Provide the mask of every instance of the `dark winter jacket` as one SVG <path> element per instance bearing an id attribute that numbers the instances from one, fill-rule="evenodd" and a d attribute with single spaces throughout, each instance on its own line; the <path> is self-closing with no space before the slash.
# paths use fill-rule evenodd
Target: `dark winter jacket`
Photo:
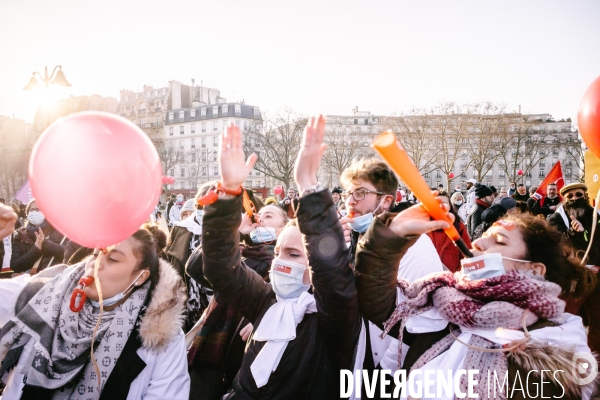
<path id="1" fill-rule="evenodd" d="M 317 309 L 316 313 L 306 314 L 296 329 L 296 338 L 289 342 L 280 362 L 264 387 L 257 388 L 250 367 L 266 342 L 255 341 L 252 334 L 248 342 L 240 371 L 236 377 L 231 390 L 224 398 L 231 399 L 326 399 L 339 398 L 339 369 L 352 369 L 354 353 L 361 327 L 361 318 L 358 311 L 358 302 L 353 273 L 349 266 L 349 254 L 345 245 L 343 232 L 329 191 L 321 191 L 301 198 L 298 203 L 298 226 L 303 235 L 309 266 L 312 272 L 312 285 Z M 242 197 L 226 200 L 218 200 L 215 204 L 205 207 L 202 237 L 204 271 L 206 278 L 223 298 L 235 307 L 257 328 L 268 309 L 277 302 L 273 289 L 261 276 L 248 268 L 241 261 L 238 227 L 241 221 Z"/>
<path id="2" fill-rule="evenodd" d="M 563 233 L 575 251 L 581 253 L 577 255 L 582 257 L 587 249 L 591 235 L 594 208 L 590 206 L 586 207 L 586 212 L 583 217 L 576 218 L 582 223 L 585 232 L 576 232 L 571 229 L 570 218 L 563 205 L 557 209 L 557 211 L 548 218 L 548 222 L 558 230 Z M 596 232 L 594 239 L 594 243 L 590 251 L 589 260 L 585 264 L 600 266 L 600 214 L 598 217 Z"/>
<path id="3" fill-rule="evenodd" d="M 552 206 L 558 207 L 562 201 L 560 196 L 556 196 L 554 199 L 551 199 L 546 196 L 540 200 L 536 200 L 530 211 L 531 211 L 533 215 L 537 215 L 541 214 L 547 217 L 552 214 L 556 211 L 556 209 L 552 210 L 549 208 Z"/>
<path id="4" fill-rule="evenodd" d="M 482 213 L 490 206 L 484 206 L 482 201 L 476 201 L 476 202 L 467 218 L 467 224 L 466 224 L 468 232 L 471 238 L 473 238 L 476 229 L 482 222 Z"/>
<path id="5" fill-rule="evenodd" d="M 64 236 L 52 227 L 48 222 L 44 222 L 40 226 L 46 238 L 43 242 L 41 251 L 35 245 L 36 237 L 34 233 L 38 229 L 28 223 L 13 234 L 12 241 L 12 252 L 10 266 L 13 271 L 18 273 L 25 272 L 31 269 L 40 257 L 42 257 L 41 261 L 38 266 L 38 272 L 43 270 L 52 265 L 62 264 L 67 240 L 66 238 L 61 245 Z"/>

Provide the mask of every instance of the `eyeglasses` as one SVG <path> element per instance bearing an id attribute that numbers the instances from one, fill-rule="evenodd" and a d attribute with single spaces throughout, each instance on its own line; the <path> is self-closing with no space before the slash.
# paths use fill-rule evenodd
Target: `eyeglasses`
<path id="1" fill-rule="evenodd" d="M 38 208 L 34 207 L 30 207 L 29 211 L 31 212 L 32 211 L 36 212 L 40 211 Z"/>
<path id="2" fill-rule="evenodd" d="M 359 201 L 364 200 L 367 194 L 371 194 L 371 193 L 379 195 L 388 195 L 385 193 L 379 192 L 367 190 L 368 189 L 359 189 L 352 192 L 345 192 L 347 195 L 352 196 L 355 201 Z"/>
<path id="3" fill-rule="evenodd" d="M 574 197 L 580 198 L 584 196 L 584 193 L 582 192 L 576 192 L 574 193 L 570 193 L 565 196 L 565 198 L 570 200 L 571 199 Z"/>

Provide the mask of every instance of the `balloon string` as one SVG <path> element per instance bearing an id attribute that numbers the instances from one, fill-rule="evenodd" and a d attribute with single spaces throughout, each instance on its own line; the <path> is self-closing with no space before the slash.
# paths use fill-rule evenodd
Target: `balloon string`
<path id="1" fill-rule="evenodd" d="M 94 350 L 94 344 L 97 332 L 99 328 L 101 321 L 103 313 L 103 299 L 101 285 L 100 281 L 98 277 L 98 271 L 101 259 L 105 253 L 105 249 L 101 249 L 95 262 L 94 267 L 94 279 L 99 297 L 100 311 L 98 319 L 92 335 L 91 350 L 91 360 L 97 375 L 98 383 L 98 391 L 100 394 L 101 388 L 101 377 L 100 370 L 97 363 L 95 359 Z"/>
<path id="2" fill-rule="evenodd" d="M 598 209 L 600 201 L 600 190 L 599 188 L 598 193 L 595 201 L 594 208 L 591 235 L 587 250 L 582 260 L 581 261 L 581 265 L 585 267 L 587 260 L 588 256 L 593 244 L 593 241 L 596 229 L 598 214 Z"/>

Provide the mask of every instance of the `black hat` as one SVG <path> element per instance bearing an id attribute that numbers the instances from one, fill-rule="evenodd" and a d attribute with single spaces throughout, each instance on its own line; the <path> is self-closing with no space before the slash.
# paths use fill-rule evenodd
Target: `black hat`
<path id="1" fill-rule="evenodd" d="M 484 198 L 484 197 L 492 195 L 493 193 L 491 189 L 488 186 L 477 183 L 475 186 L 475 193 L 477 198 Z"/>
<path id="2" fill-rule="evenodd" d="M 497 193 L 497 189 L 493 186 L 488 187 L 491 189 L 492 193 L 495 193 L 493 194 Z"/>
<path id="3" fill-rule="evenodd" d="M 341 195 L 343 192 L 343 191 L 340 187 L 336 187 L 331 190 L 332 193 L 336 193 Z"/>

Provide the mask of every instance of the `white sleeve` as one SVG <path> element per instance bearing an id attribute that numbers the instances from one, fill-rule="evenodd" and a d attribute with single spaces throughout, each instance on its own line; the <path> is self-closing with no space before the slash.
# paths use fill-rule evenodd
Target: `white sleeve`
<path id="1" fill-rule="evenodd" d="M 0 328 L 6 324 L 9 320 L 15 316 L 15 306 L 18 296 L 26 285 L 31 280 L 31 276 L 27 273 L 11 279 L 0 279 Z"/>
<path id="2" fill-rule="evenodd" d="M 444 271 L 444 267 L 440 259 L 436 249 L 431 240 L 428 236 L 424 234 L 409 249 L 401 260 L 397 276 L 411 282 L 430 274 Z M 443 318 L 436 307 L 417 315 L 411 316 L 407 319 L 406 328 L 410 333 L 419 333 L 439 331 L 445 328 L 448 322 Z M 397 303 L 404 301 L 404 297 L 397 288 Z"/>
<path id="3" fill-rule="evenodd" d="M 165 399 L 178 400 L 189 400 L 190 380 L 188 372 L 188 364 L 183 331 L 180 331 L 178 337 L 171 342 L 167 348 L 158 354 L 154 354 L 142 348 L 138 349 L 138 354 L 147 365 L 140 375 L 133 381 L 128 394 L 127 400 L 161 400 Z"/>
<path id="4" fill-rule="evenodd" d="M 440 259 L 436 249 L 431 240 L 427 235 L 423 234 L 408 250 L 401 260 L 398 272 L 398 277 L 406 280 L 412 282 L 431 273 L 444 271 L 444 267 Z"/>

